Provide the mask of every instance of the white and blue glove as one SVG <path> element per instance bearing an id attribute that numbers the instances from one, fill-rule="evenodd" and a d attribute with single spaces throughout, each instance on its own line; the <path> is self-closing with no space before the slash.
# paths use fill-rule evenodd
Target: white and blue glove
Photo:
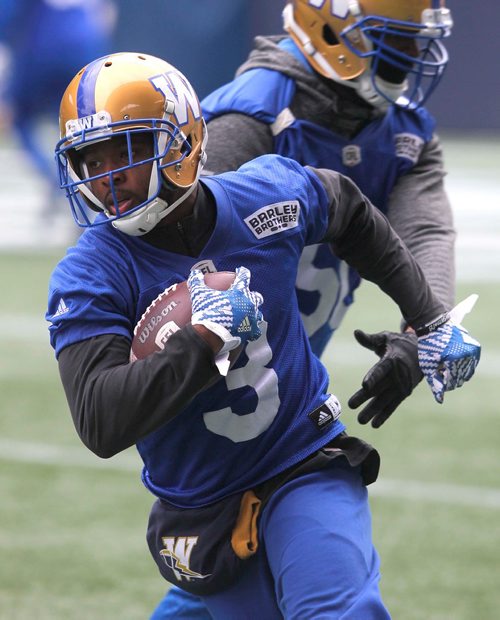
<path id="1" fill-rule="evenodd" d="M 263 303 L 262 294 L 249 290 L 250 272 L 246 267 L 240 267 L 235 270 L 236 276 L 229 289 L 221 291 L 210 288 L 205 284 L 203 273 L 199 270 L 192 270 L 187 282 L 191 297 L 192 307 L 192 316 L 191 323 L 203 325 L 222 339 L 224 344 L 219 354 L 234 349 L 243 343 L 257 339 L 261 334 L 259 324 L 263 319 L 259 306 Z"/>
<path id="2" fill-rule="evenodd" d="M 444 393 L 460 387 L 473 376 L 480 358 L 481 346 L 467 331 L 460 323 L 465 315 L 470 312 L 477 300 L 478 295 L 471 295 L 455 307 L 438 327 L 427 326 L 431 329 L 422 328 L 426 333 L 419 335 L 421 330 L 417 330 L 418 340 L 418 355 L 420 367 L 426 379 L 437 402 L 442 403 L 444 399 Z"/>

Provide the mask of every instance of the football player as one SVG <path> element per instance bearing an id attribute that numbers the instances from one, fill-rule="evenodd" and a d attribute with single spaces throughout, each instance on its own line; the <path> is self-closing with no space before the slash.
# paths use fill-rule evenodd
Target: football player
<path id="1" fill-rule="evenodd" d="M 236 78 L 204 99 L 202 105 L 209 132 L 206 170 L 218 173 L 234 170 L 247 161 L 269 152 L 291 157 L 302 164 L 334 169 L 353 179 L 363 192 L 387 217 L 417 259 L 440 299 L 450 306 L 454 299 L 454 231 L 451 208 L 445 190 L 442 151 L 433 119 L 424 104 L 441 79 L 449 58 L 443 42 L 451 33 L 453 19 L 443 0 L 363 0 L 348 2 L 337 0 L 295 0 L 287 3 L 283 12 L 285 35 L 258 38 L 248 60 L 238 69 Z M 331 252 L 327 243 L 305 248 L 301 258 L 296 284 L 299 307 L 314 353 L 321 355 L 354 298 L 354 292 L 360 281 L 359 274 Z M 413 334 L 388 332 L 370 335 L 356 330 L 357 341 L 386 359 L 376 372 L 366 376 L 361 390 L 348 402 L 354 409 L 367 402 L 357 419 L 379 428 L 421 379 L 416 362 L 416 340 Z M 170 618 L 209 618 L 190 596 L 174 588 L 153 615 L 152 620 L 166 620 Z M 392 369 L 395 358 L 411 379 L 402 383 Z M 385 381 L 376 376 L 388 369 Z"/>
<path id="2" fill-rule="evenodd" d="M 363 277 L 373 281 L 397 303 L 405 321 L 415 329 L 419 364 L 437 401 L 472 377 L 479 359 L 480 345 L 459 325 L 464 311 L 452 310 L 435 295 L 414 258 L 386 220 L 351 180 L 335 171 L 302 166 L 291 159 L 272 154 L 255 159 L 234 172 L 199 178 L 205 159 L 206 129 L 198 99 L 187 79 L 169 63 L 141 53 L 121 53 L 102 57 L 80 70 L 66 89 L 60 108 L 61 139 L 56 150 L 61 182 L 76 220 L 86 230 L 54 270 L 50 280 L 47 319 L 68 403 L 79 437 L 96 455 L 107 458 L 135 444 L 144 462 L 142 481 L 156 497 L 149 520 L 148 545 L 163 577 L 198 597 L 214 617 L 316 618 L 342 616 L 346 611 L 358 618 L 389 618 L 378 588 L 379 560 L 371 540 L 367 485 L 376 479 L 380 459 L 372 446 L 346 434 L 337 398 L 327 392 L 329 380 L 325 367 L 313 353 L 298 308 L 294 283 L 304 247 L 325 242 Z M 128 363 L 134 327 L 151 301 L 172 284 L 187 279 L 193 308 L 192 323 L 173 334 L 165 348 L 143 359 Z M 228 291 L 215 291 L 204 284 L 202 271 L 235 271 L 235 281 Z M 219 363 L 226 353 L 242 344 L 244 349 L 229 372 Z"/>

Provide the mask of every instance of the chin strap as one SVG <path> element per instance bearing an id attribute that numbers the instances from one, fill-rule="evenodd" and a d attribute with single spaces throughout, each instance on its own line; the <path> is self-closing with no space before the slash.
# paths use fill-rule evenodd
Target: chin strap
<path id="1" fill-rule="evenodd" d="M 403 94 L 407 88 L 407 80 L 399 84 L 390 83 L 376 75 L 372 77 L 371 73 L 366 73 L 349 82 L 344 82 L 346 85 L 351 86 L 356 90 L 359 96 L 376 108 L 380 110 L 387 110 L 390 106 L 392 102 L 396 102 Z"/>
<path id="2" fill-rule="evenodd" d="M 178 206 L 187 199 L 194 190 L 197 185 L 200 169 L 193 183 L 176 201 L 170 204 L 158 196 L 142 208 L 130 215 L 122 217 L 112 221 L 112 225 L 118 230 L 130 236 L 141 236 L 149 232 L 164 218 L 169 214 Z"/>

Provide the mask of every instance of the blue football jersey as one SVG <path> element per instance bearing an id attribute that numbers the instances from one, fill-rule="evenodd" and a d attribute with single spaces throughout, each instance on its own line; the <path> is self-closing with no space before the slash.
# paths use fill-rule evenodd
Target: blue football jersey
<path id="1" fill-rule="evenodd" d="M 52 275 L 47 318 L 51 321 L 51 341 L 57 355 L 65 346 L 102 334 L 118 334 L 131 339 L 134 326 L 150 302 L 167 286 L 186 279 L 191 269 L 196 267 L 206 270 L 233 271 L 242 264 L 251 270 L 250 288 L 260 292 L 264 297 L 262 336 L 247 346 L 227 375 L 196 396 L 176 418 L 138 442 L 137 447 L 144 461 L 143 482 L 154 494 L 180 506 L 200 506 L 263 481 L 309 455 L 343 430 L 336 399 L 328 394 L 328 373 L 312 351 L 299 312 L 295 290 L 298 265 L 305 246 L 319 242 L 326 234 L 328 219 L 328 196 L 316 175 L 289 159 L 269 154 L 248 163 L 238 171 L 203 179 L 216 199 L 217 213 L 215 229 L 201 255 L 195 259 L 153 247 L 139 237 L 127 236 L 107 225 L 90 228 L 82 235 L 76 247 L 69 250 Z"/>
<path id="2" fill-rule="evenodd" d="M 295 79 L 277 71 L 255 68 L 242 73 L 233 81 L 215 91 L 201 102 L 206 122 L 222 114 L 239 113 L 251 116 L 269 125 L 273 134 L 273 152 L 293 159 L 304 165 L 335 170 L 351 178 L 376 207 L 386 213 L 389 196 L 399 177 L 407 173 L 416 163 L 423 147 L 432 137 L 436 122 L 425 108 L 407 109 L 392 106 L 385 115 L 368 123 L 355 137 L 347 138 L 308 120 L 294 117 L 290 109 L 296 90 Z M 300 310 L 315 353 L 320 356 L 353 300 L 353 294 L 360 282 L 358 274 L 335 256 L 327 246 L 308 247 L 302 256 L 296 284 Z M 292 40 L 287 38 L 280 43 L 281 47 L 295 56 L 311 72 L 310 66 Z"/>

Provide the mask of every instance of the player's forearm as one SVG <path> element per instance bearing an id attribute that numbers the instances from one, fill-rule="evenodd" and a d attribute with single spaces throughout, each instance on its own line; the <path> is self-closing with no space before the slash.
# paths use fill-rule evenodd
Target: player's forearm
<path id="1" fill-rule="evenodd" d="M 438 139 L 434 138 L 424 149 L 416 166 L 407 174 L 400 177 L 391 195 L 387 215 L 392 226 L 404 241 L 424 272 L 436 295 L 447 305 L 454 306 L 455 294 L 455 262 L 454 257 L 456 233 L 454 228 L 452 210 L 444 185 L 444 173 L 442 150 Z"/>
<path id="2" fill-rule="evenodd" d="M 165 350 L 133 363 L 128 363 L 130 344 L 124 337 L 105 335 L 70 346 L 63 350 L 59 357 L 60 374 L 76 429 L 83 443 L 93 452 L 103 458 L 108 458 L 129 447 L 176 416 L 209 381 L 218 375 L 212 350 L 190 327 L 172 336 Z"/>
<path id="3" fill-rule="evenodd" d="M 407 323 L 415 327 L 425 324 L 449 309 L 435 296 L 422 271 L 404 243 L 391 227 L 387 219 L 370 202 L 350 179 L 339 174 L 322 170 L 315 173 L 320 177 L 330 198 L 330 215 L 328 231 L 324 241 L 330 242 L 336 255 L 354 267 L 362 277 L 375 283 L 397 303 Z"/>

